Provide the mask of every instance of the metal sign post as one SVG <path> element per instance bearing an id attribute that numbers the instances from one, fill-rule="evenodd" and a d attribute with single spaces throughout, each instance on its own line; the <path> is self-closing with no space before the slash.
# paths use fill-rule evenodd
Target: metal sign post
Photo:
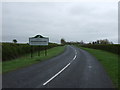
<path id="1" fill-rule="evenodd" d="M 38 52 L 38 56 L 40 56 L 40 46 L 37 48 L 39 49 Z"/>
<path id="2" fill-rule="evenodd" d="M 47 48 L 45 46 L 45 56 L 47 56 Z"/>
<path id="3" fill-rule="evenodd" d="M 40 56 L 40 46 L 47 46 L 49 41 L 49 38 L 44 37 L 40 35 L 36 35 L 35 37 L 30 37 L 29 40 L 29 45 L 31 45 L 31 59 L 33 57 L 32 52 L 33 54 L 32 46 L 39 46 L 38 56 Z M 47 55 L 47 51 L 45 47 L 45 55 Z"/>
<path id="4" fill-rule="evenodd" d="M 31 58 L 34 56 L 32 55 L 33 53 L 33 47 L 31 45 Z"/>

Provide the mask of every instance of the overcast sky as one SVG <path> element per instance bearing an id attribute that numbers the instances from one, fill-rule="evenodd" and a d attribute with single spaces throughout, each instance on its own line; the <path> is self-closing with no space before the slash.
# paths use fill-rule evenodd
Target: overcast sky
<path id="1" fill-rule="evenodd" d="M 50 42 L 60 43 L 60 39 L 63 38 L 67 41 L 79 41 L 83 40 L 85 42 L 89 42 L 100 39 L 108 39 L 114 43 L 118 43 L 118 3 L 112 2 L 78 2 L 80 3 L 76 2 L 75 3 L 71 2 L 43 2 L 15 2 L 5 2 L 7 3 L 2 3 L 2 40 L 5 42 L 12 42 L 13 39 L 17 39 L 19 44 L 19 42 L 23 42 L 27 43 L 28 42 L 28 38 L 39 34 L 50 38 Z"/>

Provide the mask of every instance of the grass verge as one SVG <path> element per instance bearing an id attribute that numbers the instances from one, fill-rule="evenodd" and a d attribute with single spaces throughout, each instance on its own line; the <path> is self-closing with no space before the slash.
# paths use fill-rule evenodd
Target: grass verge
<path id="1" fill-rule="evenodd" d="M 119 56 L 116 54 L 111 53 L 106 51 L 94 49 L 79 47 L 82 49 L 86 50 L 87 51 L 97 58 L 103 66 L 110 77 L 112 81 L 116 88 L 118 88 L 119 87 L 120 89 L 120 85 L 117 83 L 119 83 L 118 80 L 118 57 L 120 57 L 120 56 Z M 120 76 L 119 77 L 120 79 Z"/>
<path id="2" fill-rule="evenodd" d="M 9 61 L 2 62 L 2 73 L 10 72 L 11 71 L 24 67 L 28 66 L 32 64 L 38 63 L 38 62 L 52 58 L 64 52 L 65 46 L 58 46 L 60 47 L 55 47 L 47 50 L 47 55 L 46 57 L 43 50 L 42 52 L 41 50 L 40 55 L 39 57 L 37 52 L 33 54 L 33 58 L 30 57 L 30 54 L 24 56 L 13 60 Z"/>

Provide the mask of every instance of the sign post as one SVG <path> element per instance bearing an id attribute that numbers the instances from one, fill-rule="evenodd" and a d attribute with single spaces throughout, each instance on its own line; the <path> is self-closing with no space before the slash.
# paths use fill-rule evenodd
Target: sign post
<path id="1" fill-rule="evenodd" d="M 32 52 L 33 54 L 33 47 L 31 45 L 31 59 L 33 57 Z"/>
<path id="2" fill-rule="evenodd" d="M 38 56 L 40 56 L 40 46 L 45 46 L 47 46 L 49 41 L 49 38 L 44 37 L 40 35 L 36 35 L 35 37 L 30 37 L 29 40 L 29 45 L 31 45 L 31 59 L 33 57 L 32 54 L 33 53 L 32 46 L 39 46 Z M 46 47 L 45 48 L 45 55 L 47 55 L 47 52 Z"/>
<path id="3" fill-rule="evenodd" d="M 45 56 L 47 56 L 47 48 L 45 46 Z"/>
<path id="4" fill-rule="evenodd" d="M 39 48 L 38 55 L 39 57 L 40 55 L 40 45 L 39 47 L 38 50 Z"/>

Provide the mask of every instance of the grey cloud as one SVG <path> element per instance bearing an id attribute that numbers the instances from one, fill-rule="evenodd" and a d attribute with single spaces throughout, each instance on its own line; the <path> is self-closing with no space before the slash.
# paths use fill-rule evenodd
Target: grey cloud
<path id="1" fill-rule="evenodd" d="M 40 2 L 42 3 L 3 3 L 3 41 L 12 41 L 12 39 L 16 37 L 20 42 L 24 42 L 28 41 L 28 37 L 33 36 L 37 34 L 41 34 L 50 37 L 50 41 L 59 43 L 61 38 L 65 38 L 68 41 L 81 41 L 81 40 L 89 42 L 90 41 L 102 38 L 107 38 L 111 40 L 116 43 L 117 39 L 117 32 L 118 34 L 117 27 L 117 2 L 116 4 L 110 3 L 64 3 L 44 3 Z"/>

